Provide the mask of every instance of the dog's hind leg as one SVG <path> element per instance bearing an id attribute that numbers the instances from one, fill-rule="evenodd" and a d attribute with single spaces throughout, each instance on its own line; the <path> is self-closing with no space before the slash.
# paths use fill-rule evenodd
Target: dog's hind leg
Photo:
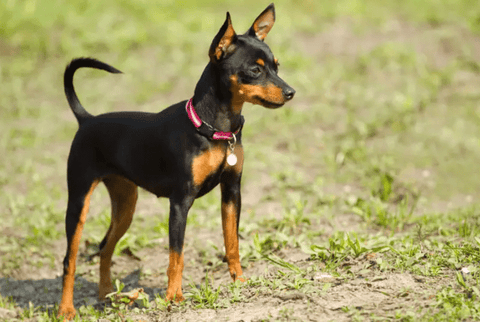
<path id="1" fill-rule="evenodd" d="M 112 175 L 103 180 L 109 193 L 111 201 L 111 222 L 108 230 L 100 245 L 100 270 L 99 293 L 99 298 L 102 299 L 109 293 L 113 291 L 110 268 L 111 266 L 111 260 L 116 244 L 128 229 L 131 224 L 137 200 L 138 192 L 137 186 L 130 181 L 120 176 Z"/>
<path id="2" fill-rule="evenodd" d="M 63 264 L 64 269 L 63 276 L 63 286 L 62 297 L 59 309 L 58 316 L 63 316 L 68 319 L 72 319 L 75 315 L 75 309 L 73 303 L 73 293 L 77 256 L 80 240 L 87 215 L 89 207 L 91 195 L 95 188 L 98 184 L 100 180 L 93 180 L 83 179 L 73 185 L 69 181 L 69 195 L 66 218 L 67 252 Z"/>

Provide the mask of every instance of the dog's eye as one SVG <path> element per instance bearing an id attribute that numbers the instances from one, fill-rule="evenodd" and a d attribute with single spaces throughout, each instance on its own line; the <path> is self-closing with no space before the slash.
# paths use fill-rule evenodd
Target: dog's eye
<path id="1" fill-rule="evenodd" d="M 258 76 L 262 73 L 262 69 L 258 66 L 254 66 L 256 67 L 253 67 L 250 71 L 253 76 Z"/>

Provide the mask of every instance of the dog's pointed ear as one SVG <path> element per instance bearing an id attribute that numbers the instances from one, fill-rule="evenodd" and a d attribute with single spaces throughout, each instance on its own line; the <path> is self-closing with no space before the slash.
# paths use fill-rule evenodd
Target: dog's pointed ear
<path id="1" fill-rule="evenodd" d="M 209 52 L 209 56 L 212 61 L 219 61 L 227 55 L 233 52 L 235 48 L 235 43 L 237 36 L 233 28 L 230 15 L 227 11 L 225 22 L 213 40 Z"/>
<path id="2" fill-rule="evenodd" d="M 268 33 L 272 28 L 275 21 L 275 10 L 273 2 L 257 17 L 253 24 L 250 28 L 246 33 L 246 35 L 257 37 L 260 40 L 264 41 Z"/>

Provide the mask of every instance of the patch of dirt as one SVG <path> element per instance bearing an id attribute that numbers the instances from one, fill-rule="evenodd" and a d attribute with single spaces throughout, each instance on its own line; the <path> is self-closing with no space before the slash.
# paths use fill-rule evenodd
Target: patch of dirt
<path id="1" fill-rule="evenodd" d="M 361 276 L 355 279 L 346 282 L 334 280 L 330 289 L 323 295 L 313 295 L 292 291 L 262 291 L 256 294 L 250 294 L 245 303 L 240 303 L 216 310 L 210 309 L 186 309 L 173 306 L 170 312 L 166 311 L 157 311 L 147 314 L 130 314 L 129 317 L 136 321 L 260 321 L 266 319 L 277 320 L 282 319 L 290 321 L 323 321 L 327 320 L 344 321 L 349 321 L 353 313 L 343 312 L 346 306 L 353 311 L 363 309 L 370 312 L 375 311 L 376 316 L 385 316 L 397 310 L 404 311 L 414 303 L 416 307 L 426 307 L 432 304 L 431 294 L 442 283 L 427 281 L 425 277 L 419 278 L 407 273 L 386 273 L 385 275 L 372 277 L 368 280 Z M 52 308 L 54 304 L 59 302 L 61 295 L 61 276 L 54 279 L 26 280 L 0 279 L 0 293 L 4 296 L 12 296 L 17 302 L 20 307 L 27 308 L 30 302 L 37 306 Z M 75 281 L 75 296 L 74 301 L 77 308 L 81 305 L 92 305 L 98 309 L 102 309 L 105 304 L 97 300 L 97 284 L 92 282 L 78 275 Z M 141 282 L 141 271 L 137 269 L 132 271 L 121 280 L 126 286 L 124 291 L 142 287 L 151 299 L 157 294 L 164 294 L 165 288 L 149 287 Z M 299 252 L 292 251 L 285 259 L 291 262 L 295 262 L 294 258 Z M 307 261 L 301 259 L 296 262 L 299 266 L 312 265 Z M 321 289 L 326 284 L 322 281 L 314 283 L 314 288 Z M 245 269 L 246 274 L 249 275 L 258 269 Z M 272 266 L 269 271 L 277 271 Z M 224 270 L 224 276 L 229 274 Z"/>
<path id="2" fill-rule="evenodd" d="M 416 308 L 432 306 L 432 294 L 446 282 L 438 278 L 434 279 L 414 276 L 408 273 L 381 273 L 373 269 L 363 272 L 365 266 L 376 254 L 369 254 L 356 259 L 346 258 L 342 264 L 358 277 L 346 280 L 330 277 L 324 278 L 321 271 L 322 263 L 309 260 L 309 256 L 298 249 L 288 248 L 278 253 L 281 258 L 302 268 L 317 267 L 319 271 L 313 270 L 308 277 L 312 282 L 311 286 L 312 294 L 289 290 L 261 288 L 244 289 L 245 300 L 219 309 L 198 309 L 184 308 L 173 305 L 170 310 L 153 310 L 147 314 L 138 314 L 133 312 L 127 316 L 135 321 L 257 321 L 265 320 L 304 321 L 350 321 L 353 314 L 358 310 L 386 317 L 398 310 L 405 311 L 414 303 Z M 137 254 L 142 260 L 138 260 L 128 256 L 115 256 L 112 271 L 113 276 L 120 278 L 125 285 L 124 291 L 143 288 L 152 301 L 156 294 L 164 296 L 167 283 L 166 270 L 168 263 L 168 251 L 163 245 L 152 248 L 144 249 Z M 41 306 L 50 310 L 60 301 L 62 280 L 58 272 L 54 278 L 24 279 L 0 278 L 0 294 L 4 297 L 10 296 L 18 303 L 18 309 L 4 312 L 8 317 L 17 317 L 21 308 L 28 308 L 30 302 L 36 307 Z M 221 233 L 205 230 L 199 230 L 186 246 L 184 278 L 184 292 L 190 290 L 190 283 L 197 285 L 204 283 L 205 275 L 209 265 L 197 246 L 200 240 L 221 243 Z M 98 258 L 92 262 L 86 260 L 86 246 L 83 245 L 78 263 L 74 297 L 75 306 L 92 305 L 97 309 L 103 309 L 105 302 L 97 300 Z M 263 276 L 267 278 L 275 276 L 278 268 L 266 261 L 258 261 L 247 266 L 244 270 L 246 276 Z M 222 265 L 209 274 L 214 288 L 231 283 L 226 264 Z M 38 277 L 42 276 L 34 267 L 24 267 L 25 274 Z M 209 257 L 221 256 L 220 252 Z"/>

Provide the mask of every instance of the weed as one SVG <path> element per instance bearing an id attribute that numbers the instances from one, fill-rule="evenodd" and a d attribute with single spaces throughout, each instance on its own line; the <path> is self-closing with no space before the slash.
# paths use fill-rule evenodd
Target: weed
<path id="1" fill-rule="evenodd" d="M 361 238 L 359 239 L 357 235 L 353 233 L 353 238 L 347 233 L 344 234 L 337 234 L 336 236 L 329 238 L 328 246 L 316 245 L 311 245 L 312 256 L 313 258 L 322 260 L 325 264 L 327 270 L 335 270 L 346 258 L 351 256 L 355 258 L 367 253 L 381 253 L 386 251 L 390 247 L 381 240 L 373 240 L 366 244 L 364 242 Z"/>
<path id="2" fill-rule="evenodd" d="M 14 308 L 15 304 L 15 302 L 12 297 L 2 297 L 0 294 L 0 307 L 3 308 L 10 309 Z"/>
<path id="3" fill-rule="evenodd" d="M 446 287 L 437 293 L 435 305 L 438 311 L 432 316 L 437 320 L 443 321 L 460 320 L 467 318 L 471 318 L 476 319 L 480 318 L 480 302 L 476 300 L 476 296 L 472 297 L 467 295 L 464 293 L 457 293 L 450 287 Z"/>
<path id="4" fill-rule="evenodd" d="M 109 294 L 107 294 L 106 298 L 110 299 L 112 308 L 107 307 L 106 312 L 107 314 L 116 316 L 122 319 L 126 315 L 129 308 L 135 303 L 139 304 L 140 306 L 148 308 L 149 306 L 149 296 L 145 293 L 143 289 L 135 289 L 128 292 L 122 292 L 125 286 L 124 283 L 117 279 L 116 278 L 115 283 L 116 291 Z"/>
<path id="5" fill-rule="evenodd" d="M 286 268 L 298 274 L 302 274 L 303 272 L 300 268 L 295 265 L 291 263 L 289 263 L 276 256 L 272 255 L 270 256 L 266 255 L 263 257 L 267 260 L 280 267 Z"/>
<path id="6" fill-rule="evenodd" d="M 233 303 L 240 302 L 244 302 L 248 299 L 242 294 L 243 287 L 243 283 L 239 282 L 241 281 L 237 281 L 229 284 L 227 288 L 230 294 L 230 302 Z"/>
<path id="7" fill-rule="evenodd" d="M 195 308 L 209 308 L 216 309 L 224 306 L 224 304 L 218 301 L 221 290 L 220 285 L 215 291 L 209 283 L 208 272 L 205 276 L 205 282 L 198 289 L 195 284 L 191 283 L 189 292 L 185 296 L 186 298 L 191 300 Z"/>

